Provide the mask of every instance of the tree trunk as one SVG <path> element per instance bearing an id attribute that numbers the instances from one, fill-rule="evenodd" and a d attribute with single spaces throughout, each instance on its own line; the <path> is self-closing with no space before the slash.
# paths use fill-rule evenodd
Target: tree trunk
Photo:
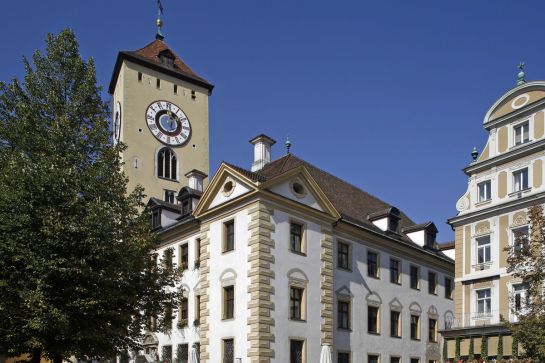
<path id="1" fill-rule="evenodd" d="M 35 347 L 32 351 L 31 359 L 31 363 L 40 363 L 41 359 L 41 350 L 36 348 Z"/>

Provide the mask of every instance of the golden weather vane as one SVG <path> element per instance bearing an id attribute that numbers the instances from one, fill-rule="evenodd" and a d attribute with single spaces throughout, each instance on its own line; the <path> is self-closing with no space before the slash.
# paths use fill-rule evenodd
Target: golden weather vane
<path id="1" fill-rule="evenodd" d="M 161 1 L 162 0 L 157 0 L 157 5 L 158 13 L 156 22 L 157 28 L 156 38 L 161 40 L 165 38 L 164 37 L 162 33 L 162 27 L 163 23 L 161 18 L 163 13 L 163 7 Z"/>

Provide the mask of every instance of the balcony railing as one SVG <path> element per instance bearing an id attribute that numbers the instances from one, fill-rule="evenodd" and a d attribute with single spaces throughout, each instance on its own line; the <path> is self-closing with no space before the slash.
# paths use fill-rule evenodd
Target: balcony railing
<path id="1" fill-rule="evenodd" d="M 446 317 L 445 320 L 445 330 L 473 327 L 479 327 L 499 324 L 505 321 L 516 322 L 518 317 L 509 310 L 489 310 L 491 311 L 476 312 L 460 315 L 462 316 L 455 316 L 450 318 Z"/>

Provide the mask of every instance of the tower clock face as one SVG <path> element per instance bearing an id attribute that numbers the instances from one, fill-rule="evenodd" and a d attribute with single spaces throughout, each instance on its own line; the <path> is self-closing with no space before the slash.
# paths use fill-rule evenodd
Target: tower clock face
<path id="1" fill-rule="evenodd" d="M 179 146 L 183 145 L 189 140 L 191 133 L 191 127 L 187 117 L 180 107 L 168 101 L 156 101 L 149 105 L 146 111 L 146 120 L 148 127 L 153 135 L 160 141 L 165 144 L 173 146 Z"/>
<path id="2" fill-rule="evenodd" d="M 115 108 L 113 126 L 113 138 L 114 144 L 118 143 L 120 138 L 121 120 L 121 106 L 120 102 L 117 102 Z"/>

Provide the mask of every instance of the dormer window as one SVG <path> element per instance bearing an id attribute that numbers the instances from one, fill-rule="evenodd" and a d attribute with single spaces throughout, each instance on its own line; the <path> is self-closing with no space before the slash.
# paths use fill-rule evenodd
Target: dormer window
<path id="1" fill-rule="evenodd" d="M 529 122 L 525 122 L 517 125 L 513 128 L 514 132 L 514 144 L 516 145 L 520 145 L 529 142 Z"/>
<path id="2" fill-rule="evenodd" d="M 152 211 L 151 226 L 152 229 L 155 229 L 161 227 L 161 211 L 160 209 L 156 209 Z"/>
<path id="3" fill-rule="evenodd" d="M 174 57 L 171 52 L 165 51 L 161 53 L 160 52 L 159 57 L 160 61 L 163 66 L 170 68 L 174 68 Z"/>
<path id="4" fill-rule="evenodd" d="M 191 204 L 189 199 L 187 199 L 182 201 L 182 216 L 185 216 L 191 213 Z"/>

